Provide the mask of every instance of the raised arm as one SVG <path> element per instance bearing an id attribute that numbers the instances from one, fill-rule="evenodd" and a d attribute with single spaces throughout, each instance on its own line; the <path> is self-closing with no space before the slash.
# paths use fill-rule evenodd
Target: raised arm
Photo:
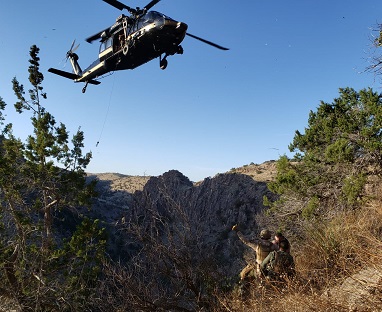
<path id="1" fill-rule="evenodd" d="M 256 248 L 258 247 L 258 243 L 255 239 L 255 241 L 251 241 L 246 238 L 242 233 L 238 231 L 237 234 L 240 240 L 245 244 L 256 251 Z"/>

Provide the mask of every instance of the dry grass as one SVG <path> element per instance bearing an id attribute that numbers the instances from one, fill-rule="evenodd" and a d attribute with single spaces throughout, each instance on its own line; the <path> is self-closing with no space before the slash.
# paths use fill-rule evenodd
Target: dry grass
<path id="1" fill-rule="evenodd" d="M 236 290 L 229 294 L 219 296 L 219 303 L 216 312 L 225 311 L 235 312 L 258 311 L 276 312 L 291 311 L 301 312 L 310 311 L 382 311 L 382 301 L 382 243 L 380 238 L 382 234 L 382 195 L 379 195 L 362 208 L 358 210 L 343 212 L 335 216 L 330 222 L 322 223 L 312 223 L 304 229 L 305 239 L 293 245 L 293 254 L 295 258 L 297 273 L 295 280 L 289 283 L 286 287 L 276 288 L 268 284 L 263 287 L 254 284 L 250 289 L 249 295 L 244 299 Z M 259 165 L 253 164 L 233 169 L 229 172 L 250 175 L 254 180 L 268 182 L 274 179 L 276 172 L 276 163 L 271 161 Z M 135 179 L 126 181 L 125 177 L 117 176 L 106 176 L 107 180 L 111 180 L 113 189 L 125 188 L 127 182 L 131 191 L 142 188 L 147 179 Z M 372 194 L 382 194 L 382 187 L 377 187 L 373 184 Z"/>
<path id="2" fill-rule="evenodd" d="M 96 176 L 100 181 L 104 181 L 109 182 L 108 188 L 109 187 L 111 191 L 126 191 L 130 193 L 133 193 L 138 190 L 142 190 L 147 182 L 150 178 L 150 176 L 133 176 L 114 173 L 99 173 L 95 174 L 89 173 L 88 176 Z"/>
<path id="3" fill-rule="evenodd" d="M 292 252 L 295 258 L 297 274 L 295 279 L 282 287 L 276 287 L 268 283 L 261 287 L 256 283 L 251 286 L 248 295 L 244 298 L 235 290 L 228 294 L 218 296 L 219 304 L 213 312 L 227 311 L 232 312 L 275 312 L 336 311 L 340 312 L 351 311 L 382 311 L 382 194 L 382 185 L 372 191 L 376 196 L 360 209 L 351 211 L 342 212 L 336 216 L 329 222 L 312 223 L 304 228 L 305 239 L 292 245 Z M 131 191 L 142 188 L 146 181 L 147 177 L 130 179 L 117 175 L 102 177 L 110 182 L 113 189 L 119 189 L 129 187 Z M 260 165 L 248 165 L 237 172 L 250 175 L 257 181 L 265 181 L 272 179 L 272 175 L 266 172 L 265 166 L 271 167 L 275 164 L 271 162 Z M 7 302 L 9 309 L 0 311 L 10 311 L 14 308 Z M 5 299 L 0 296 L 0 304 Z"/>
<path id="4" fill-rule="evenodd" d="M 224 311 L 275 311 L 279 312 L 288 311 L 382 311 L 382 242 L 380 238 L 382 233 L 382 196 L 378 196 L 362 208 L 355 211 L 343 212 L 327 223 L 314 223 L 305 229 L 306 237 L 298 246 L 293 246 L 293 253 L 295 257 L 297 274 L 295 280 L 281 288 L 276 288 L 269 285 L 260 288 L 255 284 L 251 289 L 249 296 L 244 299 L 233 292 L 230 298 L 221 299 Z M 381 194 L 382 186 L 377 193 Z"/>
<path id="5" fill-rule="evenodd" d="M 233 295 L 229 298 L 225 298 L 225 301 L 220 304 L 225 308 L 221 310 L 233 312 L 272 312 L 293 311 L 297 312 L 316 311 L 348 311 L 344 306 L 338 303 L 331 302 L 305 285 L 299 285 L 296 281 L 283 288 L 277 288 L 268 284 L 262 287 L 253 286 L 248 297 L 244 298 L 238 295 Z"/>
<path id="6" fill-rule="evenodd" d="M 267 161 L 261 164 L 252 164 L 254 163 L 237 168 L 234 168 L 229 171 L 229 173 L 237 173 L 247 175 L 252 177 L 255 181 L 260 182 L 268 182 L 273 181 L 277 173 L 276 161 Z"/>
<path id="7" fill-rule="evenodd" d="M 10 299 L 5 296 L 0 295 L 0 312 L 18 312 L 22 310 Z"/>

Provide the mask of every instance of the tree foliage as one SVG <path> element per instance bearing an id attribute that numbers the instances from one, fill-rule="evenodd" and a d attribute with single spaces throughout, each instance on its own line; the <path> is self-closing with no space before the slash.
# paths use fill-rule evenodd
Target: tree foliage
<path id="1" fill-rule="evenodd" d="M 12 81 L 14 93 L 17 99 L 14 107 L 19 114 L 29 113 L 33 131 L 27 138 L 25 143 L 14 136 L 12 124 L 5 124 L 4 111 L 7 105 L 0 97 L 0 121 L 2 128 L 2 135 L 0 143 L 0 181 L 1 219 L 0 264 L 3 268 L 0 274 L 3 281 L 1 291 L 14 298 L 24 310 L 38 311 L 65 310 L 69 305 L 74 306 L 82 300 L 79 296 L 81 290 L 87 287 L 89 282 L 97 277 L 94 274 L 105 243 L 105 236 L 97 230 L 99 226 L 97 222 L 85 220 L 79 231 L 70 234 L 69 242 L 65 243 L 63 234 L 58 232 L 55 226 L 57 216 L 63 211 L 83 205 L 89 205 L 91 198 L 94 194 L 94 184 L 87 184 L 85 170 L 91 159 L 91 153 L 82 153 L 84 134 L 79 128 L 70 140 L 65 124 L 58 124 L 53 116 L 47 111 L 42 102 L 47 99 L 47 95 L 43 90 L 42 84 L 44 77 L 39 68 L 39 48 L 33 45 L 30 50 L 29 82 L 31 86 L 27 93 L 23 85 L 15 77 Z M 92 253 L 94 261 L 86 262 L 81 260 L 90 250 L 89 243 L 96 243 L 98 252 Z M 69 283 L 69 277 L 74 273 L 79 283 Z M 82 265 L 81 270 L 73 268 L 76 263 Z"/>
<path id="2" fill-rule="evenodd" d="M 297 130 L 293 140 L 289 147 L 290 151 L 295 153 L 295 159 L 291 162 L 285 155 L 278 160 L 278 174 L 275 182 L 270 184 L 271 190 L 282 195 L 281 200 L 273 206 L 281 205 L 281 201 L 288 201 L 289 213 L 305 216 L 311 216 L 325 213 L 324 207 L 343 208 L 352 207 L 360 203 L 363 194 L 367 176 L 374 175 L 381 176 L 382 154 L 382 96 L 370 89 L 364 89 L 358 92 L 351 88 L 339 89 L 339 96 L 331 103 L 322 102 L 315 112 L 311 111 L 308 120 L 308 125 L 303 134 Z"/>
<path id="3" fill-rule="evenodd" d="M 310 112 L 308 123 L 308 127 L 302 135 L 298 130 L 289 149 L 292 151 L 300 151 L 304 153 L 305 157 L 312 156 L 317 161 L 321 161 L 327 163 L 351 163 L 364 167 L 370 164 L 381 166 L 382 162 L 382 157 L 381 153 L 382 145 L 382 129 L 381 131 L 382 122 L 381 95 L 369 89 L 358 92 L 350 88 L 340 89 L 340 97 L 335 99 L 333 103 L 329 104 L 322 101 L 316 112 Z"/>

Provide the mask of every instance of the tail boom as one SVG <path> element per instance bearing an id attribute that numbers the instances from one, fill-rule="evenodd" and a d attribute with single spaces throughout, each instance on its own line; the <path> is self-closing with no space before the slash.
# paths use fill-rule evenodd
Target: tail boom
<path id="1" fill-rule="evenodd" d="M 101 84 L 100 83 L 100 82 L 94 79 L 84 80 L 82 76 L 64 71 L 53 68 L 49 68 L 48 71 L 49 72 L 72 80 L 75 82 L 82 82 L 89 83 L 95 85 Z"/>

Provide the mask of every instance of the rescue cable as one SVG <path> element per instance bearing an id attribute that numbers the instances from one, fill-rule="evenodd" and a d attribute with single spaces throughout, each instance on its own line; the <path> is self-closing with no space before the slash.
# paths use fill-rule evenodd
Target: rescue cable
<path id="1" fill-rule="evenodd" d="M 98 145 L 101 139 L 103 132 L 108 116 L 111 104 L 112 96 L 114 88 L 115 81 L 116 75 L 114 75 L 114 77 L 110 94 L 109 99 L 109 101 L 106 113 L 103 124 L 99 137 L 99 138 L 96 144 L 96 147 L 98 147 Z"/>

